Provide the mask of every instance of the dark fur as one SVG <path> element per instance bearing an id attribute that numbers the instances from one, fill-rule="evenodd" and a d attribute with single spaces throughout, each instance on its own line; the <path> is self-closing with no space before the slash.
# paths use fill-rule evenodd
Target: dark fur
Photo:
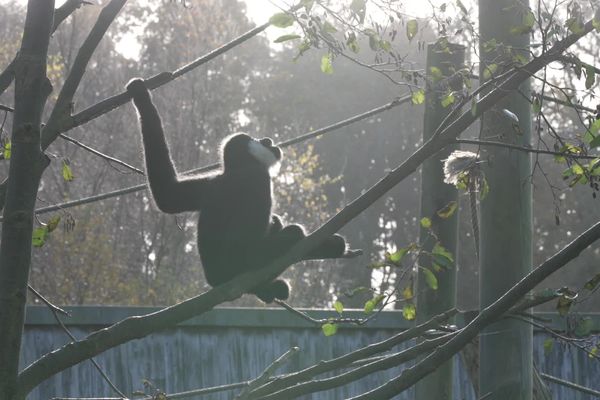
<path id="1" fill-rule="evenodd" d="M 143 81 L 135 78 L 127 86 L 127 91 L 132 97 L 140 118 L 149 184 L 155 201 L 159 209 L 167 213 L 177 213 L 187 211 L 200 211 L 198 223 L 198 247 L 207 281 L 212 286 L 220 285 L 246 272 L 257 270 L 264 267 L 277 257 L 282 255 L 306 235 L 300 225 L 283 226 L 279 217 L 271 212 L 272 204 L 271 181 L 269 167 L 249 153 L 248 146 L 254 139 L 244 134 L 233 135 L 224 141 L 221 172 L 213 176 L 182 178 L 178 177 L 169 153 L 160 118 Z M 305 258 L 308 259 L 337 258 L 344 255 L 347 247 L 344 238 L 335 234 Z M 288 299 L 289 287 L 284 280 L 275 280 L 252 290 L 260 299 L 268 303 L 276 299 Z M 281 151 L 266 137 L 258 142 L 270 151 L 276 160 L 281 159 Z"/>

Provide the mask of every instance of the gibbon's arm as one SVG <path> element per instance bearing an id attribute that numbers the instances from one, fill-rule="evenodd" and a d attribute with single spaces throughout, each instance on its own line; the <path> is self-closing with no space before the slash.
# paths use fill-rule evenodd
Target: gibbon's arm
<path id="1" fill-rule="evenodd" d="M 209 184 L 209 180 L 200 178 L 180 179 L 173 164 L 163 130 L 161 120 L 157 110 L 152 102 L 151 96 L 142 79 L 133 79 L 127 86 L 127 91 L 131 95 L 139 116 L 144 145 L 147 175 L 151 191 L 158 208 L 165 213 L 177 213 L 187 211 L 197 211 L 201 208 L 206 188 Z"/>

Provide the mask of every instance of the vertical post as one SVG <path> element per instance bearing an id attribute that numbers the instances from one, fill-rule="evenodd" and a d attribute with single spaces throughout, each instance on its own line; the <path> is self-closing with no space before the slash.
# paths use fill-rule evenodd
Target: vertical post
<path id="1" fill-rule="evenodd" d="M 480 296 L 481 309 L 486 307 L 496 300 L 531 270 L 532 257 L 531 242 L 532 229 L 531 164 L 530 156 L 526 153 L 503 148 L 493 148 L 482 152 L 483 170 L 491 191 L 481 203 Z M 512 319 L 505 319 L 486 328 L 480 335 L 480 396 L 490 400 L 530 400 L 532 396 L 532 328 L 526 324 Z M 479 11 L 480 52 L 481 56 L 480 73 L 481 81 L 500 74 L 528 56 L 529 34 L 512 28 L 523 26 L 529 12 L 528 1 L 502 0 L 479 0 Z M 529 147 L 531 139 L 531 117 L 529 100 L 515 90 L 482 117 L 481 138 Z M 528 81 L 518 88 L 526 97 L 530 92 Z"/>
<path id="2" fill-rule="evenodd" d="M 54 0 L 29 0 L 23 38 L 15 72 L 15 108 L 11 140 L 12 144 L 12 156 L 10 161 L 4 217 L 0 247 L 0 399 L 11 400 L 19 396 L 16 384 L 25 311 L 26 296 L 31 256 L 33 212 L 41 175 L 49 161 L 40 148 L 40 125 L 43 106 L 48 95 L 49 83 L 46 76 L 47 51 L 54 16 Z"/>
<path id="3" fill-rule="evenodd" d="M 423 163 L 421 171 L 421 217 L 432 218 L 432 229 L 435 233 L 440 244 L 455 255 L 456 260 L 458 218 L 458 212 L 446 219 L 438 217 L 437 212 L 458 199 L 456 187 L 443 183 L 443 160 L 447 158 L 452 151 L 453 147 L 447 147 Z M 460 90 L 463 86 L 460 80 L 452 86 L 433 91 L 432 87 L 438 81 L 453 74 L 461 68 L 464 63 L 464 47 L 443 42 L 428 44 L 427 55 L 427 80 L 429 89 L 426 95 L 426 106 L 424 116 L 423 141 L 429 140 L 443 120 L 452 109 L 452 104 L 443 107 L 442 100 L 452 91 Z M 417 283 L 417 322 L 422 323 L 434 316 L 455 307 L 456 299 L 456 266 L 438 271 L 434 271 L 432 264 L 428 257 L 424 257 L 419 263 L 436 275 L 438 282 L 437 291 L 429 287 L 423 274 L 423 270 L 419 269 Z M 452 390 L 453 374 L 452 361 L 448 361 L 416 385 L 416 399 L 452 400 Z M 425 229 L 421 228 L 421 243 L 426 251 L 431 251 L 436 241 Z"/>

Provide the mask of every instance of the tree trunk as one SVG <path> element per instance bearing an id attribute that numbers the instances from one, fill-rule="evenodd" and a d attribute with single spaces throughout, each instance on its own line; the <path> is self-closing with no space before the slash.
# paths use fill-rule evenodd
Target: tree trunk
<path id="1" fill-rule="evenodd" d="M 450 204 L 459 201 L 456 188 L 443 182 L 443 160 L 447 158 L 455 147 L 449 146 L 423 163 L 421 179 L 421 217 L 432 218 L 432 228 L 441 244 L 456 257 L 458 221 L 458 212 L 445 219 L 438 216 L 437 212 Z M 420 268 L 418 272 L 417 309 L 417 323 L 422 323 L 434 316 L 455 307 L 456 301 L 456 265 L 436 272 L 429 257 L 423 257 L 419 264 L 436 275 L 438 282 L 438 290 L 433 290 L 428 284 Z M 445 78 L 460 69 L 464 62 L 464 50 L 462 46 L 435 43 L 428 46 L 427 61 L 427 71 L 429 86 L 433 86 L 435 80 L 432 71 L 440 70 Z M 447 400 L 452 399 L 452 388 L 453 374 L 452 361 L 448 361 L 416 385 L 416 399 L 434 399 Z M 461 90 L 462 81 L 454 87 L 435 92 L 431 90 L 427 92 L 424 119 L 423 142 L 431 138 L 440 124 L 452 109 L 452 105 L 444 108 L 441 103 L 450 90 Z M 431 251 L 436 241 L 426 229 L 421 228 L 420 241 L 426 251 Z"/>
<path id="2" fill-rule="evenodd" d="M 12 155 L 10 163 L 0 249 L 0 322 L 0 399 L 14 399 L 17 392 L 16 382 L 18 371 L 20 348 L 25 312 L 26 295 L 31 256 L 33 217 L 33 211 L 41 175 L 48 162 L 40 147 L 40 126 L 43 107 L 50 90 L 50 84 L 46 77 L 46 59 L 50 34 L 53 22 L 54 0 L 30 0 L 29 2 L 22 43 L 15 69 L 15 106 L 12 137 Z"/>
<path id="3" fill-rule="evenodd" d="M 529 154 L 504 148 L 494 148 L 482 153 L 484 173 L 490 188 L 489 194 L 481 202 L 480 299 L 482 309 L 494 302 L 531 270 L 532 257 L 531 242 L 532 229 L 531 198 L 531 163 Z M 529 400 L 532 395 L 532 327 L 513 319 L 505 319 L 491 325 L 482 332 L 480 339 L 480 395 L 488 400 L 504 399 Z M 514 33 L 514 27 L 522 27 L 529 9 L 526 2 L 516 3 L 512 0 L 479 0 L 480 52 L 481 56 L 480 75 L 482 82 L 503 72 L 520 60 L 514 56 L 528 57 L 529 33 Z M 513 91 L 482 117 L 481 138 L 528 147 L 530 143 L 531 124 L 530 105 L 527 98 L 517 92 Z M 526 96 L 530 93 L 529 82 L 524 82 L 518 89 Z M 494 46 L 492 40 L 499 45 Z"/>

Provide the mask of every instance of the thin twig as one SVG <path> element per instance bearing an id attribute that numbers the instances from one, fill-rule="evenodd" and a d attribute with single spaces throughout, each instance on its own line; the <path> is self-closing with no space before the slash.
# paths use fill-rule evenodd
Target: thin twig
<path id="1" fill-rule="evenodd" d="M 53 304 L 49 301 L 40 293 L 30 285 L 28 283 L 28 289 L 40 300 L 49 308 L 54 312 L 63 314 L 64 315 L 69 317 L 72 316 L 68 312 L 61 308 Z"/>
<path id="2" fill-rule="evenodd" d="M 309 132 L 298 137 L 279 143 L 278 146 L 284 148 L 311 139 L 316 138 L 330 132 L 334 131 L 351 124 L 365 119 L 405 103 L 411 100 L 411 96 L 408 95 L 398 98 L 390 102 L 363 113 L 338 122 Z M 105 193 L 76 200 L 39 208 L 35 211 L 36 215 L 65 209 L 123 195 L 145 190 L 149 187 L 146 183 L 141 184 Z M 218 163 L 182 172 L 184 175 L 204 173 L 219 168 Z M 0 223 L 2 218 L 0 216 Z"/>
<path id="3" fill-rule="evenodd" d="M 316 325 L 322 325 L 326 323 L 352 324 L 360 326 L 363 325 L 372 319 L 377 315 L 377 312 L 372 313 L 371 315 L 366 318 L 350 318 L 334 317 L 319 319 L 314 318 L 310 316 L 304 312 L 294 308 L 285 302 L 275 298 L 274 302 L 294 314 L 299 316 L 305 320 L 312 323 Z"/>
<path id="4" fill-rule="evenodd" d="M 143 171 L 125 162 L 111 156 L 105 154 L 88 146 L 77 140 L 66 135 L 61 133 L 60 137 L 97 156 L 110 162 L 115 163 L 135 172 L 142 175 L 146 175 Z"/>
<path id="5" fill-rule="evenodd" d="M 274 372 L 283 366 L 289 359 L 299 351 L 299 347 L 293 347 L 278 358 L 265 369 L 262 374 L 255 379 L 249 382 L 248 386 L 245 387 L 235 398 L 235 400 L 245 400 L 249 398 L 250 392 L 270 381 L 273 377 Z"/>
<path id="6" fill-rule="evenodd" d="M 64 324 L 60 318 L 58 314 L 60 313 L 67 316 L 72 316 L 68 312 L 61 308 L 53 304 L 37 291 L 30 285 L 28 283 L 28 289 L 37 297 L 49 308 L 58 324 L 67 335 L 72 341 L 77 341 L 76 338 Z M 98 363 L 96 362 L 94 358 L 90 358 L 90 360 L 103 378 L 115 392 L 121 396 L 119 399 L 125 399 L 127 398 L 114 384 L 102 369 Z"/>
<path id="7" fill-rule="evenodd" d="M 461 144 L 468 144 L 482 146 L 489 146 L 502 147 L 512 149 L 529 153 L 539 154 L 543 154 L 563 157 L 573 159 L 583 159 L 592 160 L 596 159 L 600 157 L 600 155 L 579 155 L 571 153 L 565 152 L 561 152 L 539 149 L 535 149 L 528 147 L 501 142 L 475 139 L 456 139 L 455 142 Z"/>
<path id="8" fill-rule="evenodd" d="M 597 398 L 600 398 L 600 392 L 587 387 L 582 386 L 569 381 L 564 380 L 551 375 L 540 372 L 540 376 L 545 380 L 557 384 L 573 389 L 577 391 L 591 395 Z"/>

